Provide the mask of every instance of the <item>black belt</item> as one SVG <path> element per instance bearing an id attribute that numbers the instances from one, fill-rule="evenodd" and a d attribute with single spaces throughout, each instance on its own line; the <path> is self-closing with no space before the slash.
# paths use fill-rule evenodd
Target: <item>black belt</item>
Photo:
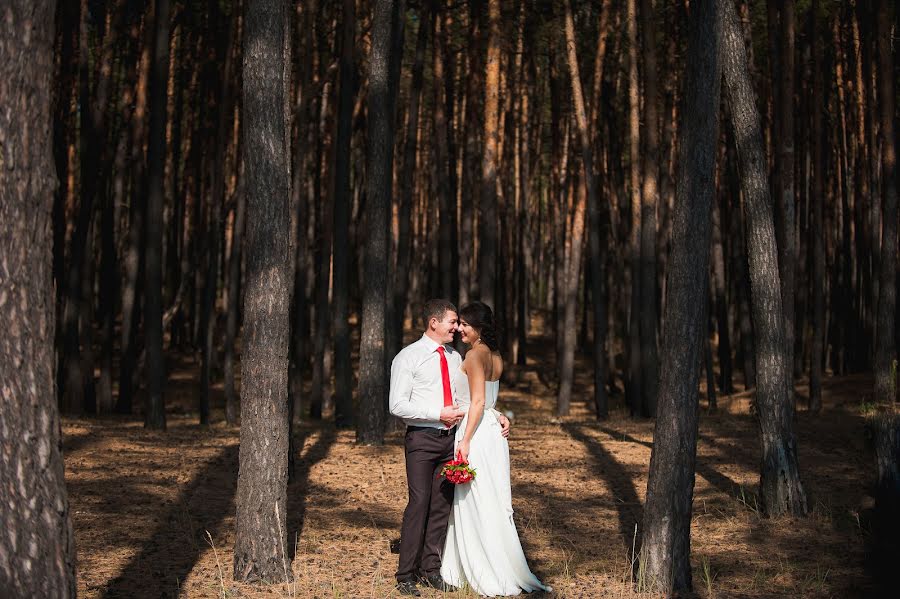
<path id="1" fill-rule="evenodd" d="M 450 436 L 456 433 L 456 425 L 452 428 L 448 429 L 439 429 L 434 427 L 420 426 L 407 426 L 407 433 L 412 432 L 418 432 L 420 431 L 429 433 L 434 435 L 441 436 Z"/>

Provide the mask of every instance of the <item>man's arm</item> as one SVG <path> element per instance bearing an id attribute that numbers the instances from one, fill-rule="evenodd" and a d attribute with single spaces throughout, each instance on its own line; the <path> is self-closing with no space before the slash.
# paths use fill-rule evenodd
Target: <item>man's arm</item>
<path id="1" fill-rule="evenodd" d="M 432 407 L 416 405 L 411 401 L 413 374 L 407 360 L 395 358 L 391 367 L 391 377 L 389 397 L 389 410 L 391 414 L 403 419 L 411 419 L 435 422 L 441 420 L 441 408 L 437 406 Z"/>

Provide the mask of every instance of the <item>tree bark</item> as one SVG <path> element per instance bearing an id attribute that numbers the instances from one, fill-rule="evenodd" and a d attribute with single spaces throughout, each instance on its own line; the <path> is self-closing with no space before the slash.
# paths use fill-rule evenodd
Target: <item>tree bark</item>
<path id="1" fill-rule="evenodd" d="M 640 338 L 641 400 L 643 413 L 651 417 L 656 416 L 658 384 L 657 322 L 658 318 L 656 253 L 657 249 L 657 206 L 659 194 L 659 128 L 656 53 L 656 38 L 652 0 L 641 0 L 640 10 L 644 64 L 644 125 L 643 180 L 641 192 L 640 275 L 640 307 L 639 322 Z"/>
<path id="2" fill-rule="evenodd" d="M 501 306 L 496 305 L 498 246 L 497 178 L 501 157 L 498 152 L 499 128 L 499 103 L 501 50 L 500 29 L 501 14 L 500 0 L 488 0 L 488 28 L 484 96 L 484 129 L 481 190 L 479 200 L 478 268 L 480 299 L 493 308 L 494 312 L 502 312 Z"/>
<path id="3" fill-rule="evenodd" d="M 822 384 L 824 361 L 825 313 L 825 237 L 823 213 L 825 200 L 824 185 L 827 176 L 824 159 L 823 105 L 825 101 L 823 48 L 821 28 L 826 25 L 818 18 L 820 8 L 818 0 L 813 0 L 811 11 L 813 43 L 813 86 L 811 98 L 812 110 L 812 138 L 813 166 L 811 198 L 813 216 L 812 228 L 812 250 L 813 274 L 810 286 L 813 298 L 812 339 L 810 361 L 809 396 L 809 410 L 817 414 L 822 408 Z"/>
<path id="4" fill-rule="evenodd" d="M 658 412 L 651 455 L 640 557 L 643 576 L 639 583 L 642 587 L 667 593 L 691 589 L 690 534 L 698 423 L 698 384 L 702 345 L 705 339 L 710 231 L 710 205 L 715 193 L 715 171 L 720 82 L 720 2 L 713 0 L 694 0 L 691 4 L 691 28 L 686 59 L 683 120 L 679 135 L 679 145 L 683 153 L 680 161 L 673 226 L 672 249 L 668 276 Z"/>
<path id="5" fill-rule="evenodd" d="M 757 407 L 763 452 L 760 485 L 762 502 L 768 514 L 774 516 L 783 514 L 804 515 L 807 509 L 805 493 L 800 480 L 796 442 L 793 430 L 793 408 L 790 364 L 787 360 L 781 295 L 774 226 L 765 167 L 761 127 L 747 65 L 746 50 L 736 11 L 730 1 L 723 4 L 723 67 L 726 95 L 730 108 L 740 167 L 745 219 L 747 223 L 747 247 L 751 286 L 757 374 Z"/>
<path id="6" fill-rule="evenodd" d="M 215 332 L 217 321 L 216 299 L 218 295 L 220 248 L 224 232 L 222 214 L 225 201 L 225 163 L 230 120 L 233 116 L 233 100 L 232 85 L 233 55 L 231 48 L 237 22 L 237 15 L 232 15 L 229 19 L 226 37 L 222 45 L 224 52 L 220 49 L 219 58 L 224 64 L 222 72 L 220 98 L 217 113 L 211 173 L 210 197 L 210 224 L 208 237 L 206 278 L 203 292 L 200 329 L 203 337 L 201 343 L 201 392 L 199 398 L 199 421 L 201 426 L 209 425 L 210 393 L 215 348 Z"/>
<path id="7" fill-rule="evenodd" d="M 145 428 L 165 430 L 166 426 L 164 403 L 164 390 L 166 379 L 163 349 L 162 296 L 162 253 L 164 194 L 164 175 L 166 144 L 167 87 L 169 66 L 169 0 L 156 0 L 152 67 L 149 85 L 149 108 L 150 114 L 148 156 L 148 185 L 147 198 L 144 326 L 147 352 L 146 358 L 147 392 L 145 407 Z"/>
<path id="8" fill-rule="evenodd" d="M 56 182 L 53 162 L 51 116 L 55 1 L 17 0 L 6 3 L 0 26 L 0 145 L 3 149 L 0 172 L 0 222 L 4 223 L 0 239 L 0 290 L 0 310 L 4 315 L 4 334 L 0 339 L 0 425 L 4 438 L 0 455 L 0 515 L 6 534 L 0 535 L 0 587 L 6 597 L 76 597 L 75 548 L 65 483 L 55 385 L 55 297 L 53 283 L 53 227 L 51 218 Z"/>
<path id="9" fill-rule="evenodd" d="M 287 5 L 283 0 L 249 0 L 244 9 L 243 96 L 242 117 L 244 138 L 242 155 L 245 167 L 247 203 L 245 311 L 243 345 L 241 404 L 240 465 L 236 494 L 237 517 L 233 567 L 235 580 L 268 583 L 282 582 L 291 579 L 290 560 L 287 549 L 288 380 L 289 316 L 292 282 L 290 243 L 290 154 L 287 135 L 286 101 L 287 96 L 285 36 L 289 17 Z"/>
<path id="10" fill-rule="evenodd" d="M 395 21 L 403 15 L 403 2 L 395 0 L 376 0 L 373 9 L 368 101 L 367 164 L 367 191 L 366 214 L 368 230 L 365 247 L 365 276 L 362 311 L 360 355 L 366 358 L 360 361 L 358 395 L 357 442 L 369 445 L 383 445 L 388 367 L 385 354 L 385 340 L 388 262 L 390 251 L 388 238 L 394 138 L 395 87 L 391 86 L 390 67 L 394 50 Z"/>
<path id="11" fill-rule="evenodd" d="M 642 209 L 640 172 L 641 168 L 640 155 L 640 89 L 638 70 L 637 0 L 626 0 L 628 49 L 628 130 L 629 178 L 631 226 L 628 243 L 628 261 L 630 272 L 630 307 L 628 325 L 628 383 L 626 391 L 632 417 L 644 416 L 642 387 L 644 380 L 642 371 L 641 354 L 640 316 L 641 308 L 641 226 Z"/>
<path id="12" fill-rule="evenodd" d="M 895 400 L 897 383 L 895 376 L 896 342 L 895 331 L 897 247 L 898 240 L 897 221 L 896 142 L 894 128 L 895 106 L 895 83 L 891 43 L 891 22 L 887 0 L 879 0 L 877 8 L 878 84 L 882 146 L 882 186 L 883 200 L 878 307 L 876 342 L 875 393 L 876 401 L 890 402 Z"/>
<path id="13" fill-rule="evenodd" d="M 779 82 L 780 122 L 781 126 L 779 138 L 779 188 L 780 200 L 777 204 L 781 213 L 781 244 L 779 248 L 779 271 L 781 276 L 785 334 L 785 349 L 788 367 L 789 398 L 792 404 L 794 400 L 793 380 L 795 343 L 795 279 L 797 272 L 795 221 L 794 165 L 795 155 L 794 145 L 795 141 L 793 108 L 794 90 L 795 49 L 794 0 L 783 0 L 781 11 L 781 75 Z"/>
<path id="14" fill-rule="evenodd" d="M 352 395 L 352 376 L 349 318 L 349 261 L 350 245 L 349 232 L 350 210 L 350 167 L 353 107 L 356 90 L 356 66 L 354 57 L 355 37 L 355 0 L 342 0 L 342 18 L 339 100 L 335 146 L 334 198 L 333 309 L 335 397 L 335 422 L 338 427 L 348 427 L 352 425 L 353 416 Z"/>
<path id="15" fill-rule="evenodd" d="M 574 375 L 575 331 L 575 316 L 578 287 L 581 269 L 581 256 L 585 223 L 585 200 L 589 208 L 589 236 L 592 272 L 590 277 L 593 290 L 595 308 L 595 325 L 601 321 L 596 312 L 597 308 L 604 299 L 598 285 L 604 275 L 600 269 L 600 239 L 597 192 L 593 168 L 593 158 L 587 113 L 576 50 L 577 46 L 571 0 L 565 0 L 565 42 L 577 128 L 583 167 L 584 189 L 577 192 L 581 196 L 583 192 L 587 197 L 578 197 L 573 225 L 571 255 L 566 274 L 565 289 L 565 315 L 563 332 L 563 355 L 557 399 L 557 415 L 568 415 Z M 602 363 L 604 356 L 595 350 L 595 369 Z M 604 382 L 604 378 L 594 377 Z M 595 327 L 595 340 L 597 332 Z"/>

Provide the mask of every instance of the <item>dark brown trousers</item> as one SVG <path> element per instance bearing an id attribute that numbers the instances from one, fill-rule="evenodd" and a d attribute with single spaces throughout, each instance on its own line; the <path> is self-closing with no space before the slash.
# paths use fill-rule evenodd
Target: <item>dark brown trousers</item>
<path id="1" fill-rule="evenodd" d="M 405 437 L 405 451 L 409 501 L 403 515 L 399 561 L 396 577 L 397 581 L 414 581 L 420 577 L 439 573 L 441 560 L 454 493 L 454 486 L 439 475 L 443 464 L 453 459 L 454 433 L 440 435 L 424 430 L 408 430 Z"/>

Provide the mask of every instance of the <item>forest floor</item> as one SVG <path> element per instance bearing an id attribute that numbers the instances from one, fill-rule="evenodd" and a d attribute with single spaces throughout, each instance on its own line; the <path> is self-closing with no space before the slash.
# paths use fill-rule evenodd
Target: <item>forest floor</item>
<path id="1" fill-rule="evenodd" d="M 144 431 L 139 417 L 63 418 L 63 433 L 67 483 L 78 554 L 78 590 L 80 597 L 322 597 L 392 597 L 397 556 L 389 552 L 389 542 L 398 536 L 406 495 L 402 437 L 394 432 L 382 448 L 356 445 L 353 431 L 338 431 L 326 424 L 305 422 L 297 433 L 298 469 L 288 492 L 287 531 L 295 552 L 292 583 L 263 587 L 234 583 L 232 574 L 239 429 L 224 425 L 222 388 L 213 398 L 213 426 L 200 429 L 194 407 L 199 388 L 198 365 L 189 356 L 170 363 L 167 433 Z M 748 392 L 720 398 L 717 412 L 701 411 L 691 543 L 694 588 L 698 597 L 862 597 L 876 593 L 873 570 L 867 566 L 874 462 L 866 443 L 864 409 L 873 385 L 870 377 L 855 376 L 826 380 L 823 413 L 817 417 L 804 410 L 806 388 L 798 386 L 797 428 L 801 471 L 812 509 L 810 518 L 769 520 L 761 515 L 756 497 L 760 454 L 756 420 L 750 415 Z M 539 373 L 551 368 L 547 359 L 538 359 L 501 389 L 500 408 L 515 413 L 510 442 L 514 515 L 531 569 L 561 597 L 632 597 L 631 562 L 646 489 L 654 422 L 629 420 L 619 397 L 613 397 L 611 419 L 598 424 L 584 400 L 591 397 L 588 364 L 580 364 L 572 417 L 554 419 L 555 394 Z M 422 591 L 425 597 L 445 597 L 436 591 Z M 536 344 L 531 353 L 540 357 L 542 345 Z"/>

